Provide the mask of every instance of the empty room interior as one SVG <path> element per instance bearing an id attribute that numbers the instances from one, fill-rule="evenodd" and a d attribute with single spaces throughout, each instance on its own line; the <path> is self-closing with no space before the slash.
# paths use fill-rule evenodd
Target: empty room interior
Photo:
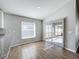
<path id="1" fill-rule="evenodd" d="M 0 0 L 0 59 L 79 59 L 79 0 Z"/>

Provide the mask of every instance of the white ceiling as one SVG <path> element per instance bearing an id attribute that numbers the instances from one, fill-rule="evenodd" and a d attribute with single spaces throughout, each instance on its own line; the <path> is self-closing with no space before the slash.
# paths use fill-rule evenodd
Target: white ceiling
<path id="1" fill-rule="evenodd" d="M 39 19 L 43 19 L 48 16 L 60 7 L 68 1 L 70 0 L 0 0 L 1 4 L 0 2 L 1 6 L 0 7 L 1 7 L 3 11 L 10 13 L 12 13 L 18 15 L 24 16 L 27 17 Z"/>

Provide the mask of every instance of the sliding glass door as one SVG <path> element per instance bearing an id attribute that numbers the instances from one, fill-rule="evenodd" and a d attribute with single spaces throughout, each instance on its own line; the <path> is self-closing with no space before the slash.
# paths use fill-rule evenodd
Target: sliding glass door
<path id="1" fill-rule="evenodd" d="M 64 44 L 64 22 L 60 21 L 62 22 L 56 22 L 50 23 L 45 26 L 45 39 L 47 42 L 51 42 L 59 46 L 63 47 L 64 46 L 63 42 Z"/>
<path id="2" fill-rule="evenodd" d="M 53 39 L 53 43 L 63 47 L 63 41 L 64 31 L 63 33 L 64 29 L 63 31 L 64 28 L 62 23 L 58 24 L 55 23 L 54 28 L 55 30 Z"/>

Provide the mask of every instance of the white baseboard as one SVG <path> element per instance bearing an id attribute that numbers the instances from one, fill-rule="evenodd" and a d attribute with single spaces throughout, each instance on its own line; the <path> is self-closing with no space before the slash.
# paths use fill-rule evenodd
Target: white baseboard
<path id="1" fill-rule="evenodd" d="M 8 52 L 5 58 L 6 59 L 8 59 L 9 53 L 10 55 L 11 48 L 9 48 Z"/>
<path id="2" fill-rule="evenodd" d="M 10 48 L 22 45 L 32 43 L 41 41 L 42 40 L 38 40 L 34 41 L 28 42 L 16 44 L 12 46 L 10 46 Z"/>
<path id="3" fill-rule="evenodd" d="M 72 51 L 70 52 L 76 53 L 76 50 L 68 49 L 70 48 L 64 48 L 67 50 Z"/>

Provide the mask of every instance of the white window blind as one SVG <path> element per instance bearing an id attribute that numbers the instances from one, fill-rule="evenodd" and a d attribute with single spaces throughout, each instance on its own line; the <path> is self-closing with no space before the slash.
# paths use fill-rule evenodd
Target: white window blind
<path id="1" fill-rule="evenodd" d="M 22 26 L 21 24 L 22 28 L 22 39 L 33 38 L 36 36 L 35 25 L 35 23 L 26 22 L 22 22 Z"/>

